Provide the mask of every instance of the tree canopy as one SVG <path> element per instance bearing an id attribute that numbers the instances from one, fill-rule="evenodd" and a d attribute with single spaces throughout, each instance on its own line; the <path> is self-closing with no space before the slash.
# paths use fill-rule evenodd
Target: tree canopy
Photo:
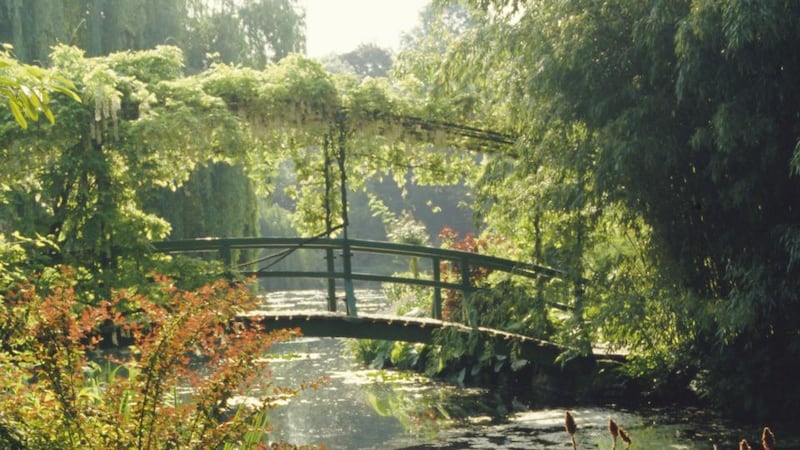
<path id="1" fill-rule="evenodd" d="M 148 193 L 159 186 L 174 189 L 182 185 L 196 167 L 212 162 L 239 163 L 263 188 L 278 160 L 293 159 L 298 171 L 298 184 L 293 193 L 301 223 L 314 234 L 324 230 L 325 187 L 319 175 L 323 169 L 325 141 L 331 152 L 344 136 L 348 147 L 348 173 L 355 188 L 373 173 L 394 174 L 404 183 L 410 166 L 415 168 L 413 177 L 421 183 L 443 182 L 458 175 L 449 170 L 467 157 L 454 157 L 451 150 L 407 152 L 414 146 L 430 150 L 432 141 L 481 146 L 482 142 L 437 129 L 425 129 L 418 118 L 426 114 L 425 107 L 403 99 L 383 82 L 346 77 L 336 78 L 325 72 L 318 63 L 293 55 L 261 70 L 219 64 L 197 75 L 183 77 L 183 53 L 174 46 L 88 58 L 78 48 L 61 46 L 52 53 L 53 70 L 72 80 L 85 103 L 53 102 L 53 112 L 64 120 L 31 132 L 6 127 L 0 136 L 7 163 L 2 167 L 2 177 L 14 188 L 4 192 L 5 202 L 16 205 L 11 228 L 30 234 L 51 235 L 70 260 L 93 261 L 103 266 L 115 251 L 135 248 L 165 236 L 169 229 L 165 221 L 145 209 Z"/>
<path id="2" fill-rule="evenodd" d="M 100 56 L 119 51 L 150 49 L 158 45 L 170 45 L 180 47 L 186 55 L 186 65 L 190 72 L 200 71 L 215 62 L 240 63 L 262 68 L 270 61 L 277 61 L 292 52 L 301 52 L 304 48 L 304 18 L 296 0 L 136 0 L 116 1 L 94 0 L 7 0 L 0 8 L 0 41 L 14 44 L 16 56 L 22 61 L 43 63 L 48 61 L 52 45 L 59 44 L 79 46 L 90 56 Z"/>
<path id="3" fill-rule="evenodd" d="M 495 164 L 481 182 L 489 223 L 507 233 L 531 253 L 548 250 L 591 281 L 584 310 L 588 332 L 645 354 L 660 353 L 670 371 L 686 373 L 701 391 L 732 410 L 765 413 L 788 409 L 799 393 L 788 394 L 780 379 L 798 369 L 798 233 L 798 92 L 796 83 L 799 6 L 795 2 L 703 1 L 488 1 L 467 1 L 476 20 L 471 28 L 454 38 L 440 56 L 434 79 L 442 88 L 430 92 L 441 97 L 467 96 L 476 116 L 498 121 L 522 136 L 518 143 L 519 164 Z M 527 206 L 519 208 L 520 198 L 527 199 Z"/>

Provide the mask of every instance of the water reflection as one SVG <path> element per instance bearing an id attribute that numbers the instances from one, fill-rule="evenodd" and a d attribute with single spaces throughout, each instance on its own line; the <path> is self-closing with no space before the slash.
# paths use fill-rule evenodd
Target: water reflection
<path id="1" fill-rule="evenodd" d="M 486 391 L 477 389 L 461 389 L 411 373 L 366 369 L 354 361 L 345 339 L 305 338 L 300 340 L 275 345 L 272 352 L 282 352 L 293 355 L 292 359 L 272 358 L 273 380 L 278 384 L 291 386 L 327 374 L 331 379 L 316 391 L 305 391 L 270 413 L 271 422 L 277 429 L 271 438 L 301 444 L 324 444 L 332 449 L 398 448 L 418 445 L 435 440 L 442 431 L 452 429 L 460 424 L 501 419 L 506 411 Z"/>
<path id="2" fill-rule="evenodd" d="M 719 450 L 738 448 L 738 442 L 745 436 L 752 445 L 760 442 L 760 428 L 756 427 L 749 432 L 734 431 L 721 425 L 716 419 L 700 411 L 685 411 L 685 415 L 675 411 L 653 410 L 632 412 L 611 408 L 590 407 L 573 410 L 578 427 L 576 438 L 579 449 L 611 449 L 613 444 L 607 429 L 607 423 L 609 416 L 625 427 L 633 439 L 633 448 L 641 449 L 710 450 L 716 445 Z M 507 423 L 468 429 L 456 429 L 443 433 L 436 441 L 405 448 L 412 449 L 564 449 L 569 448 L 569 440 L 564 429 L 564 409 L 546 409 L 519 413 L 510 416 Z M 783 433 L 795 433 L 795 437 L 785 434 L 779 448 L 797 450 L 799 448 L 795 429 L 786 428 Z M 620 442 L 617 448 L 621 449 L 625 446 Z M 760 449 L 760 444 L 752 447 Z"/>
<path id="3" fill-rule="evenodd" d="M 375 412 L 365 398 L 365 392 L 359 387 L 372 381 L 360 375 L 361 371 L 352 358 L 348 358 L 344 340 L 334 339 L 304 339 L 294 342 L 278 344 L 272 350 L 276 352 L 283 351 L 297 355 L 295 359 L 273 361 L 273 379 L 278 384 L 291 386 L 303 381 L 316 379 L 323 375 L 329 375 L 331 380 L 316 391 L 308 390 L 301 393 L 286 404 L 270 413 L 271 423 L 277 427 L 273 436 L 273 440 L 283 440 L 298 444 L 323 444 L 332 449 L 366 448 L 383 443 L 388 437 L 406 434 L 402 424 L 392 416 L 383 416 Z M 322 354 L 319 358 L 310 355 Z"/>
<path id="4" fill-rule="evenodd" d="M 271 364 L 274 384 L 291 386 L 329 376 L 330 380 L 317 391 L 307 390 L 288 400 L 286 404 L 270 412 L 270 421 L 277 429 L 270 438 L 300 444 L 324 444 L 331 449 L 569 449 L 569 439 L 564 430 L 564 408 L 541 408 L 534 410 L 518 410 L 522 405 L 507 405 L 489 391 L 477 389 L 460 389 L 413 374 L 365 369 L 355 361 L 345 339 L 305 338 L 277 344 L 272 349 Z M 745 437 L 753 444 L 760 443 L 760 427 L 735 428 L 725 425 L 711 414 L 691 409 L 674 410 L 638 409 L 634 412 L 611 406 L 570 408 L 578 424 L 576 438 L 580 449 L 611 449 L 612 442 L 606 427 L 608 419 L 612 418 L 628 431 L 634 440 L 634 449 L 712 450 L 714 443 L 720 450 L 738 448 L 738 441 Z M 798 426 L 783 425 L 774 427 L 781 450 L 800 450 Z M 314 300 L 324 302 L 324 296 Z"/>
<path id="5" fill-rule="evenodd" d="M 415 374 L 365 369 L 354 361 L 344 339 L 307 338 L 276 345 L 272 351 L 291 356 L 272 359 L 273 377 L 277 384 L 292 385 L 329 375 L 331 380 L 316 391 L 305 391 L 270 413 L 271 422 L 277 429 L 271 438 L 301 444 L 323 444 L 332 449 L 565 449 L 569 441 L 564 429 L 564 408 L 514 412 L 488 391 L 479 389 L 462 389 L 433 381 Z M 760 429 L 732 430 L 713 417 L 698 410 L 638 410 L 634 412 L 614 407 L 571 408 L 578 425 L 576 437 L 580 449 L 611 449 L 611 439 L 606 428 L 608 419 L 612 418 L 628 431 L 634 439 L 634 448 L 644 449 L 711 450 L 716 443 L 719 449 L 735 449 L 739 440 L 745 436 L 752 443 L 758 442 Z M 780 449 L 799 450 L 800 446 L 787 434 L 795 431 L 784 428 L 779 436 Z"/>

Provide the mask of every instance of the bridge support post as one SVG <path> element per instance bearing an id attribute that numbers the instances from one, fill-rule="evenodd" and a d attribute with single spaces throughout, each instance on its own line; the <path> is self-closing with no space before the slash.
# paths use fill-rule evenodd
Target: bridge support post
<path id="1" fill-rule="evenodd" d="M 434 288 L 434 294 L 432 308 L 432 318 L 440 320 L 442 319 L 442 304 L 441 287 L 438 286 L 441 280 L 440 267 L 441 260 L 437 257 L 432 258 L 433 270 L 433 281 L 437 284 Z"/>
<path id="2" fill-rule="evenodd" d="M 472 307 L 470 298 L 472 290 L 471 279 L 471 273 L 468 261 L 464 259 L 459 260 L 460 266 L 462 290 L 463 304 L 467 314 L 467 321 L 469 326 L 475 328 L 478 326 L 476 313 Z"/>
<path id="3" fill-rule="evenodd" d="M 336 312 L 337 308 L 336 291 L 336 281 L 333 275 L 335 271 L 334 256 L 334 250 L 331 248 L 326 248 L 326 258 L 327 272 L 332 276 L 327 279 L 327 290 L 328 294 L 327 299 L 329 312 Z"/>
<path id="4" fill-rule="evenodd" d="M 352 254 L 349 242 L 346 236 L 346 227 L 345 229 L 345 237 L 343 240 L 343 258 L 344 280 L 345 293 L 346 297 L 347 311 L 348 315 L 352 317 L 356 317 L 357 313 L 352 274 L 351 258 Z"/>
<path id="5" fill-rule="evenodd" d="M 220 256 L 223 261 L 225 265 L 226 269 L 233 269 L 233 260 L 232 251 L 229 245 L 225 245 L 220 248 Z"/>

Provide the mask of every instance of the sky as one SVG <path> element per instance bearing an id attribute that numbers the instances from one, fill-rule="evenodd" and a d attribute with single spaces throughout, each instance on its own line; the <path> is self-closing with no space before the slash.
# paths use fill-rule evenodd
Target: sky
<path id="1" fill-rule="evenodd" d="M 419 13 L 430 0 L 299 0 L 300 5 L 306 9 L 307 54 L 311 57 L 318 57 L 349 52 L 363 43 L 370 43 L 396 51 L 399 47 L 402 33 L 411 31 L 419 22 Z"/>

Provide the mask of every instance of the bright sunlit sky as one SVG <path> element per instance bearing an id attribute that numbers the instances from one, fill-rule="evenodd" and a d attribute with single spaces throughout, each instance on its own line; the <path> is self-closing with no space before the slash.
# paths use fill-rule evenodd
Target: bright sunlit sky
<path id="1" fill-rule="evenodd" d="M 300 0 L 300 4 L 306 9 L 307 54 L 311 57 L 321 57 L 326 55 L 343 53 L 353 50 L 363 43 L 367 44 L 372 43 L 395 51 L 399 49 L 402 33 L 410 31 L 419 21 L 419 13 L 430 0 Z"/>

